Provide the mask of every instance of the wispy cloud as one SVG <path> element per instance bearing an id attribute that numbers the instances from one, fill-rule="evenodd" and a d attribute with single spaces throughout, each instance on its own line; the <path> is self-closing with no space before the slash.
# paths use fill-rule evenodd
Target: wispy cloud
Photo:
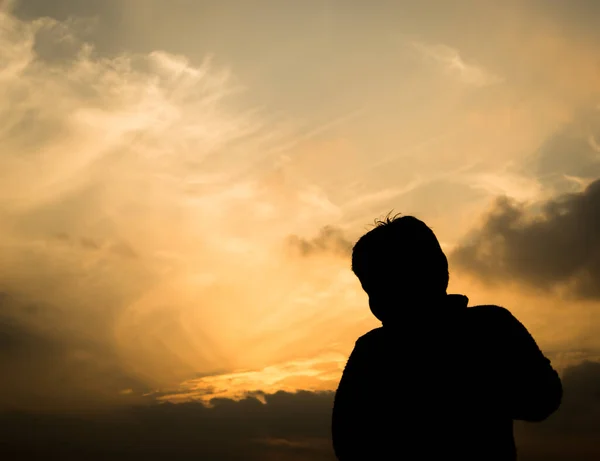
<path id="1" fill-rule="evenodd" d="M 289 245 L 294 249 L 299 251 L 302 256 L 309 256 L 329 253 L 339 255 L 344 257 L 348 257 L 352 251 L 353 243 L 344 234 L 343 230 L 332 226 L 326 226 L 320 230 L 317 236 L 308 239 L 293 235 L 288 240 Z"/>
<path id="2" fill-rule="evenodd" d="M 509 281 L 517 281 L 539 290 L 543 293 L 558 293 L 572 299 L 600 300 L 600 292 L 597 282 L 600 272 L 600 259 L 593 249 L 599 247 L 597 230 L 599 225 L 597 215 L 600 208 L 600 180 L 596 180 L 580 193 L 566 193 L 543 202 L 534 208 L 525 203 L 505 198 L 498 199 L 481 227 L 475 230 L 466 242 L 456 248 L 452 258 L 460 267 L 487 282 L 494 283 Z"/>
<path id="3" fill-rule="evenodd" d="M 412 46 L 428 59 L 439 65 L 442 71 L 447 74 L 466 84 L 482 87 L 498 84 L 503 82 L 502 78 L 490 72 L 477 64 L 466 62 L 458 50 L 447 45 L 441 44 L 429 44 L 418 42 L 413 42 Z"/>
<path id="4" fill-rule="evenodd" d="M 301 390 L 321 391 L 326 390 L 334 390 L 340 377 L 347 358 L 341 354 L 327 354 L 309 359 L 296 360 L 255 370 L 243 371 L 204 377 L 188 380 L 182 383 L 179 389 L 155 394 L 158 401 L 177 403 L 192 401 L 201 401 L 207 403 L 216 398 L 241 399 L 250 396 L 258 396 L 278 391 L 295 392 Z"/>
<path id="5" fill-rule="evenodd" d="M 589 144 L 595 152 L 600 153 L 600 143 L 599 143 L 594 135 L 590 135 L 588 139 Z"/>
<path id="6" fill-rule="evenodd" d="M 344 212 L 346 212 L 362 208 L 369 205 L 375 204 L 397 198 L 414 190 L 423 184 L 425 182 L 420 178 L 415 178 L 403 187 L 395 188 L 386 188 L 369 193 L 363 194 L 356 198 L 350 200 L 343 205 Z"/>
<path id="7" fill-rule="evenodd" d="M 340 211 L 316 185 L 272 181 L 266 164 L 242 179 L 239 173 L 252 168 L 265 152 L 277 152 L 286 142 L 302 138 L 290 123 L 285 129 L 236 97 L 242 89 L 234 73 L 208 58 L 196 65 L 186 58 L 161 51 L 101 57 L 90 44 L 82 42 L 69 24 L 49 19 L 26 21 L 0 10 L 0 237 L 0 291 L 16 301 L 0 303 L 0 325 L 27 339 L 14 339 L 30 352 L 28 361 L 13 369 L 11 379 L 0 386 L 0 404 L 38 405 L 35 396 L 58 405 L 95 400 L 79 398 L 86 392 L 112 399 L 128 399 L 147 387 L 177 383 L 200 371 L 259 366 L 320 348 L 332 338 L 324 334 L 321 341 L 304 342 L 318 324 L 316 300 L 301 312 L 294 309 L 299 286 L 313 294 L 329 292 L 328 305 L 341 305 L 345 295 L 341 285 L 333 295 L 318 271 L 301 273 L 280 254 L 282 241 L 299 227 L 319 227 Z M 74 51 L 51 60 L 52 52 L 67 36 Z M 294 331 L 282 333 L 273 327 L 257 342 L 257 332 L 273 323 L 274 318 Z M 42 364 L 54 346 L 59 374 Z M 46 57 L 38 54 L 40 31 L 44 31 Z M 3 367 L 17 359 L 1 356 Z"/>
<path id="8" fill-rule="evenodd" d="M 512 172 L 508 168 L 503 171 L 487 171 L 479 173 L 468 173 L 457 178 L 474 188 L 484 191 L 492 197 L 497 196 L 505 196 L 512 197 L 518 200 L 525 201 L 536 200 L 542 198 L 543 188 L 536 179 L 527 176 Z"/>

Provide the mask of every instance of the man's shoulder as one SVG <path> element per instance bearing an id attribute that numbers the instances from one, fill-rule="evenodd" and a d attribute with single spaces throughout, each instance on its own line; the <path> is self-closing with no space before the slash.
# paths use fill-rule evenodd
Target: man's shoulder
<path id="1" fill-rule="evenodd" d="M 508 317 L 512 316 L 511 312 L 506 308 L 498 305 L 488 304 L 483 305 L 477 305 L 468 307 L 466 311 L 468 313 L 471 315 L 491 316 L 504 317 Z"/>
<path id="2" fill-rule="evenodd" d="M 509 321 L 515 318 L 509 309 L 498 305 L 488 304 L 484 305 L 477 305 L 468 307 L 466 310 L 467 315 L 473 317 L 477 317 L 493 319 L 501 321 Z"/>
<path id="3" fill-rule="evenodd" d="M 467 308 L 466 311 L 467 319 L 474 323 L 483 327 L 488 326 L 494 329 L 514 329 L 519 327 L 520 323 L 510 310 L 501 306 L 488 304 L 489 305 L 478 305 Z"/>
<path id="4" fill-rule="evenodd" d="M 356 341 L 356 345 L 371 344 L 382 339 L 383 337 L 383 327 L 379 327 L 373 329 L 359 337 Z"/>

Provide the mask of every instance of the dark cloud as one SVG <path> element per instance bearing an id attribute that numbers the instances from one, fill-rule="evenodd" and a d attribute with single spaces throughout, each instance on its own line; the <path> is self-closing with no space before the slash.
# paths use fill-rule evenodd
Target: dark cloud
<path id="1" fill-rule="evenodd" d="M 333 394 L 304 392 L 293 394 L 280 392 L 265 396 L 265 404 L 253 398 L 237 401 L 223 399 L 213 401 L 210 408 L 198 403 L 167 404 L 130 407 L 110 414 L 77 416 L 17 413 L 5 413 L 0 416 L 0 451 L 11 459 L 60 459 L 65 461 L 78 459 L 95 460 L 129 460 L 133 459 L 162 460 L 204 459 L 217 461 L 254 460 L 334 460 L 329 439 L 329 421 Z"/>
<path id="2" fill-rule="evenodd" d="M 542 203 L 526 204 L 503 197 L 498 198 L 493 209 L 484 219 L 483 225 L 471 233 L 450 257 L 458 266 L 471 272 L 487 282 L 519 281 L 541 289 L 551 289 L 561 284 L 568 284 L 572 294 L 579 297 L 596 298 L 600 297 L 600 288 L 596 282 L 600 274 L 600 238 L 598 233 L 600 205 L 600 186 L 597 181 L 592 183 L 581 193 L 581 183 L 600 177 L 600 111 L 595 108 L 587 108 L 545 141 L 524 164 L 521 173 L 536 178 L 546 191 L 551 192 L 556 198 Z"/>
<path id="3" fill-rule="evenodd" d="M 451 255 L 452 262 L 488 282 L 515 280 L 546 290 L 552 289 L 559 284 L 567 284 L 570 294 L 582 298 L 600 298 L 600 201 L 600 180 L 596 180 L 581 193 L 568 193 L 533 207 L 505 198 L 498 198 L 493 210 L 485 217 L 483 225 L 472 233 Z"/>
<path id="4" fill-rule="evenodd" d="M 564 408 L 555 418 L 551 420 L 548 429 L 568 433 L 587 434 L 591 435 L 600 433 L 600 363 L 591 361 L 585 361 L 580 364 L 566 369 L 563 375 L 563 383 L 567 391 L 564 397 Z"/>
<path id="5" fill-rule="evenodd" d="M 563 127 L 545 141 L 524 165 L 523 174 L 527 176 L 534 176 L 544 187 L 559 193 L 564 193 L 577 191 L 579 185 L 570 178 L 595 178 L 600 177 L 600 111 L 596 108 L 580 111 L 571 123 Z"/>
<path id="6" fill-rule="evenodd" d="M 76 407 L 84 408 L 108 406 L 120 403 L 135 402 L 138 397 L 119 395 L 124 389 L 134 389 L 138 395 L 149 390 L 139 379 L 122 365 L 117 354 L 103 343 L 90 336 L 70 334 L 54 329 L 52 319 L 44 327 L 44 320 L 52 313 L 42 306 L 15 303 L 6 296 L 0 302 L 0 372 L 2 376 L 0 383 L 0 411 L 8 408 L 29 409 L 66 409 Z M 13 314 L 18 310 L 19 316 Z"/>
<path id="7" fill-rule="evenodd" d="M 50 18 L 55 21 L 64 22 L 71 21 L 70 27 L 75 27 L 75 21 L 79 21 L 78 32 L 84 33 L 86 39 L 97 45 L 101 52 L 117 52 L 118 42 L 123 36 L 123 30 L 126 26 L 121 15 L 123 8 L 117 0 L 108 0 L 101 2 L 82 2 L 78 0 L 56 0 L 52 2 L 41 0 L 16 0 L 13 9 L 13 14 L 18 18 L 26 21 L 30 21 L 42 18 Z M 38 40 L 35 45 L 35 50 L 43 60 L 53 60 L 64 56 L 66 50 L 70 48 L 70 43 L 66 42 L 59 43 L 49 34 L 42 30 L 42 35 L 45 40 Z M 112 29 L 115 33 L 112 38 L 108 31 Z"/>
<path id="8" fill-rule="evenodd" d="M 131 259 L 135 259 L 139 257 L 138 253 L 134 250 L 132 246 L 125 242 L 121 241 L 103 241 L 89 237 L 74 237 L 65 232 L 59 232 L 53 235 L 53 237 L 58 242 L 88 251 L 93 252 L 108 252 L 118 256 Z"/>
<path id="9" fill-rule="evenodd" d="M 318 235 L 310 239 L 303 238 L 295 235 L 289 237 L 288 242 L 291 248 L 297 251 L 303 256 L 309 256 L 327 253 L 334 254 L 346 257 L 350 255 L 354 244 L 346 238 L 343 231 L 337 228 L 330 226 L 325 226 L 319 231 Z"/>
<path id="10" fill-rule="evenodd" d="M 101 414 L 67 415 L 15 412 L 0 413 L 0 451 L 11 459 L 58 459 L 65 460 L 86 459 L 91 461 L 111 458 L 115 460 L 145 459 L 149 461 L 194 459 L 227 460 L 334 461 L 330 439 L 330 420 L 333 401 L 333 392 L 263 393 L 264 404 L 252 396 L 240 401 L 214 399 L 209 407 L 198 403 L 136 405 Z M 595 437 L 600 429 L 600 362 L 583 362 L 565 369 L 562 375 L 565 394 L 562 408 L 542 424 L 517 424 L 516 433 L 521 461 L 561 460 L 586 461 L 597 460 L 600 453 Z"/>
<path id="11" fill-rule="evenodd" d="M 528 424 L 524 423 L 516 425 L 517 440 L 520 447 L 520 459 L 527 459 L 533 461 L 586 460 L 600 459 L 600 445 L 597 440 L 597 435 L 600 431 L 600 362 L 586 361 L 579 364 L 569 367 L 563 372 L 562 377 L 564 392 L 562 407 L 543 424 Z"/>

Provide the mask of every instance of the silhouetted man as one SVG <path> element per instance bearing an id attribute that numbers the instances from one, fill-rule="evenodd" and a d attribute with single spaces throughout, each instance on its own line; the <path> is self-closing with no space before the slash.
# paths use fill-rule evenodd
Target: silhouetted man
<path id="1" fill-rule="evenodd" d="M 517 459 L 513 433 L 513 420 L 542 421 L 559 407 L 563 393 L 560 378 L 523 325 L 506 309 L 492 304 L 467 308 L 468 299 L 461 295 L 448 295 L 448 262 L 432 230 L 421 221 L 410 216 L 384 220 L 358 240 L 353 249 L 352 268 L 368 296 L 371 311 L 382 323 L 382 327 L 373 330 L 358 339 L 347 363 L 335 397 L 332 424 L 333 448 L 340 461 L 363 460 L 453 460 L 504 461 Z"/>

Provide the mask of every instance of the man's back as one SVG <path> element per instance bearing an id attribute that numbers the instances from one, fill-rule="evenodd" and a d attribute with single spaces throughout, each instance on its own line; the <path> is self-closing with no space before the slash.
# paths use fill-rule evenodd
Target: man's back
<path id="1" fill-rule="evenodd" d="M 449 296 L 444 306 L 419 306 L 419 316 L 407 315 L 406 321 L 387 324 L 366 334 L 358 340 L 346 367 L 336 395 L 333 414 L 333 444 L 339 460 L 416 459 L 431 460 L 456 457 L 462 460 L 514 460 L 516 456 L 513 435 L 513 420 L 542 421 L 559 407 L 562 393 L 560 379 L 527 331 L 507 310 L 497 306 L 479 306 L 467 308 L 467 297 Z"/>

